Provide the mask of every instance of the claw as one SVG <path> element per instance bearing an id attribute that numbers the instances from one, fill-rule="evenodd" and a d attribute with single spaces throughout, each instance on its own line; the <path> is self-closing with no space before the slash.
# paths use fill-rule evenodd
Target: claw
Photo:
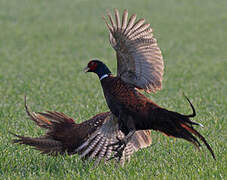
<path id="1" fill-rule="evenodd" d="M 121 139 L 117 136 L 116 135 L 117 142 L 113 143 L 108 145 L 107 147 L 111 146 L 113 147 L 113 151 L 116 153 L 113 156 L 106 160 L 108 161 L 115 158 L 119 158 L 117 159 L 120 160 L 123 154 L 125 148 L 127 144 L 128 143 L 135 132 L 135 130 L 133 130 L 129 132 L 129 134 L 122 139 Z"/>
<path id="2" fill-rule="evenodd" d="M 123 154 L 123 152 L 125 148 L 126 147 L 122 148 L 121 148 L 117 150 L 113 156 L 106 160 L 109 161 L 113 159 L 117 159 L 119 161 L 121 158 Z"/>
<path id="3" fill-rule="evenodd" d="M 118 160 L 120 160 L 122 156 L 122 155 L 127 143 L 125 140 L 126 139 L 121 139 L 118 137 L 115 138 L 118 140 L 118 141 L 114 143 L 107 145 L 109 146 L 113 146 L 113 148 L 114 146 L 113 151 L 115 151 L 115 154 L 111 157 L 108 159 L 106 160 L 108 161 L 113 159 L 118 158 Z M 117 147 L 114 147 L 115 146 Z"/>

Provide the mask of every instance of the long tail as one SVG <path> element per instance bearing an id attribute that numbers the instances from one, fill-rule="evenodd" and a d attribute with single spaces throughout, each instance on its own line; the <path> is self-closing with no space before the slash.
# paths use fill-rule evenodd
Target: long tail
<path id="1" fill-rule="evenodd" d="M 32 112 L 30 111 L 28 106 L 27 103 L 26 96 L 24 96 L 24 104 L 25 110 L 29 118 L 37 124 L 35 125 L 37 125 L 42 128 L 47 129 L 51 129 L 52 124 L 48 119 L 43 116 L 41 116 L 41 115 L 34 112 Z"/>
<path id="2" fill-rule="evenodd" d="M 60 154 L 63 154 L 62 149 L 62 143 L 53 139 L 46 137 L 41 137 L 35 138 L 22 136 L 15 134 L 11 132 L 10 133 L 18 138 L 19 139 L 13 139 L 12 142 L 15 143 L 27 145 L 32 146 L 36 149 L 42 152 L 40 153 L 42 154 L 54 155 L 53 156 Z"/>
<path id="3" fill-rule="evenodd" d="M 197 125 L 202 127 L 204 126 L 199 123 L 197 123 L 190 120 L 190 118 L 195 117 L 196 113 L 195 109 L 189 99 L 185 96 L 190 105 L 192 109 L 193 113 L 189 115 L 183 115 L 176 112 L 170 111 L 163 109 L 159 109 L 156 115 L 157 119 L 157 123 L 154 129 L 164 133 L 165 135 L 174 137 L 178 138 L 182 138 L 192 143 L 199 149 L 201 145 L 199 141 L 198 141 L 196 137 L 198 137 L 206 146 L 210 152 L 213 158 L 216 160 L 215 155 L 212 149 L 203 136 L 197 131 L 193 128 L 193 125 Z"/>
<path id="4" fill-rule="evenodd" d="M 41 113 L 37 113 L 30 111 L 26 101 L 26 95 L 24 99 L 24 104 L 26 112 L 30 119 L 33 121 L 40 127 L 48 130 L 45 135 L 44 135 L 40 137 L 27 137 L 15 134 L 16 133 L 9 132 L 13 135 L 18 138 L 11 141 L 14 143 L 23 144 L 31 146 L 38 150 L 43 154 L 55 155 L 60 154 L 64 154 L 68 149 L 64 147 L 64 142 L 67 141 L 67 133 L 71 133 L 69 131 L 73 128 L 75 124 L 73 119 L 60 112 L 53 112 Z"/>

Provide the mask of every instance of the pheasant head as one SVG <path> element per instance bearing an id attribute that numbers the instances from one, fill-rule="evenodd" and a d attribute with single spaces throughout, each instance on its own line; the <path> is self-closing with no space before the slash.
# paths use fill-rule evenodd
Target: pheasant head
<path id="1" fill-rule="evenodd" d="M 87 72 L 93 72 L 97 74 L 100 80 L 101 80 L 106 77 L 108 77 L 111 73 L 111 72 L 107 66 L 102 62 L 98 60 L 92 60 L 88 63 L 87 67 L 84 68 L 84 71 Z"/>

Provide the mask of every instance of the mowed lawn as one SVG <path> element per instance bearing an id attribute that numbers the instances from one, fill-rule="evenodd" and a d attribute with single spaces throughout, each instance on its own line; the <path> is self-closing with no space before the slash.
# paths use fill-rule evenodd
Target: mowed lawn
<path id="1" fill-rule="evenodd" d="M 227 1 L 221 0 L 192 0 L 188 1 L 170 0 L 147 0 L 117 1 L 59 0 L 52 1 L 8 0 L 0 0 L 0 179 L 124 179 L 227 179 L 227 126 L 226 122 L 227 100 Z M 63 112 L 70 116 L 74 117 L 77 122 L 81 122 L 98 113 L 108 110 L 98 78 L 93 74 L 85 74 L 83 70 L 90 58 L 96 57 L 104 61 L 116 75 L 116 60 L 114 50 L 110 47 L 107 30 L 101 17 L 107 9 L 119 8 L 121 13 L 124 9 L 128 9 L 130 14 L 135 13 L 140 17 L 144 17 L 154 29 L 154 34 L 163 53 L 165 65 L 163 88 L 159 93 L 146 95 L 162 107 L 185 114 L 191 113 L 191 108 L 183 96 L 183 92 L 189 97 L 196 109 L 197 115 L 193 120 L 203 124 L 205 128 L 195 127 L 205 137 L 215 152 L 217 160 L 213 160 L 211 155 L 203 144 L 200 152 L 191 144 L 180 139 L 172 139 L 153 131 L 152 136 L 154 145 L 133 155 L 131 162 L 122 167 L 111 161 L 108 165 L 101 164 L 97 167 L 93 167 L 93 162 L 82 162 L 78 156 L 51 157 L 40 155 L 39 152 L 29 147 L 11 144 L 12 136 L 9 131 L 23 135 L 36 136 L 40 135 L 44 132 L 38 128 L 26 116 L 23 99 L 26 93 L 28 99 L 28 103 L 33 111 L 53 110 Z"/>

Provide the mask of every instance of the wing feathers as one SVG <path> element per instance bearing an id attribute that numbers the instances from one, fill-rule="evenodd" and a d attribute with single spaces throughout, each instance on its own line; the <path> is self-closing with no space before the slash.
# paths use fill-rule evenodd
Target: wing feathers
<path id="1" fill-rule="evenodd" d="M 13 140 L 14 143 L 24 144 L 32 146 L 36 149 L 41 151 L 42 154 L 55 155 L 69 153 L 70 155 L 77 153 L 82 157 L 91 159 L 96 158 L 95 164 L 99 163 L 103 158 L 104 162 L 108 160 L 117 153 L 113 149 L 114 147 L 109 145 L 117 142 L 118 141 L 117 137 L 123 140 L 124 134 L 120 130 L 118 126 L 118 120 L 113 114 L 109 112 L 105 113 L 101 113 L 86 121 L 80 124 L 76 124 L 73 119 L 69 117 L 63 113 L 53 111 L 48 111 L 44 113 L 40 112 L 38 113 L 30 112 L 25 100 L 25 108 L 28 115 L 36 124 L 42 128 L 49 129 L 44 136 L 34 138 L 21 136 L 11 133 L 18 138 Z M 130 142 L 128 143 L 122 156 L 119 160 L 123 165 L 126 160 L 130 160 L 130 156 L 141 148 L 148 147 L 152 142 L 145 139 L 151 139 L 150 134 L 147 134 L 146 131 L 137 131 Z M 85 137 L 83 136 L 80 137 L 80 133 L 76 133 L 77 131 L 82 130 L 81 128 L 85 128 L 86 123 L 90 123 L 90 126 L 95 126 L 97 122 L 101 123 L 99 127 L 89 132 Z M 89 126 L 86 128 L 94 128 Z"/>
<path id="2" fill-rule="evenodd" d="M 142 25 L 144 24 L 145 20 L 146 19 L 141 19 L 137 21 L 130 30 L 127 34 L 124 35 L 127 35 L 130 39 L 130 35 L 134 34 L 141 26 Z"/>
<path id="3" fill-rule="evenodd" d="M 164 67 L 162 55 L 156 40 L 153 36 L 152 29 L 149 24 L 145 24 L 145 19 L 140 19 L 136 22 L 136 16 L 134 13 L 129 19 L 127 23 L 128 13 L 125 9 L 122 16 L 122 21 L 120 25 L 120 20 L 119 11 L 115 8 L 115 21 L 108 10 L 107 15 L 109 19 L 110 23 L 109 25 L 105 19 L 104 19 L 110 32 L 110 42 L 112 46 L 116 51 L 117 55 L 118 73 L 122 80 L 148 92 L 154 92 L 161 89 L 163 72 L 164 72 Z M 151 66 L 145 66 L 142 64 L 147 64 Z"/>
<path id="4" fill-rule="evenodd" d="M 96 142 L 97 146 L 91 155 L 90 158 L 94 158 L 100 151 L 103 145 L 106 141 L 106 139 L 103 139 L 101 138 L 98 144 Z M 105 146 L 104 145 L 104 147 L 105 147 Z"/>
<path id="5" fill-rule="evenodd" d="M 124 35 L 127 35 L 130 30 L 133 26 L 134 23 L 136 19 L 136 14 L 133 14 L 130 18 L 126 28 L 124 32 Z"/>
<path id="6" fill-rule="evenodd" d="M 149 28 L 150 24 L 143 24 L 139 29 L 129 36 L 129 38 L 133 39 L 131 40 L 137 39 L 144 36 L 145 35 L 149 33 L 152 33 L 153 29 L 152 31 L 152 28 Z"/>
<path id="7" fill-rule="evenodd" d="M 125 10 L 124 9 L 122 20 L 122 29 L 125 29 L 127 25 L 128 12 Z"/>
<path id="8" fill-rule="evenodd" d="M 112 149 L 116 147 L 110 146 L 109 145 L 117 142 L 118 141 L 117 136 L 120 140 L 124 138 L 124 134 L 119 130 L 117 120 L 112 113 L 110 116 L 111 117 L 106 119 L 106 120 L 101 127 L 94 132 L 82 145 L 76 149 L 76 153 L 77 152 L 82 155 L 81 156 L 81 157 L 85 157 L 89 156 L 91 158 L 97 157 L 96 163 L 100 162 L 102 158 L 105 161 L 109 160 L 111 156 L 113 156 L 116 152 Z M 137 151 L 141 148 L 144 148 L 152 144 L 151 143 L 150 131 L 136 131 L 131 140 L 126 146 L 123 152 L 122 156 L 119 160 L 122 165 L 127 160 L 129 161 L 132 154 Z"/>
<path id="9" fill-rule="evenodd" d="M 107 11 L 107 16 L 108 16 L 112 26 L 112 28 L 115 32 L 116 29 L 116 26 L 113 19 L 111 14 L 110 11 Z"/>
<path id="10" fill-rule="evenodd" d="M 120 30 L 120 26 L 121 28 L 120 23 L 119 11 L 116 9 L 114 9 L 115 13 L 115 17 L 116 21 L 117 30 Z"/>

